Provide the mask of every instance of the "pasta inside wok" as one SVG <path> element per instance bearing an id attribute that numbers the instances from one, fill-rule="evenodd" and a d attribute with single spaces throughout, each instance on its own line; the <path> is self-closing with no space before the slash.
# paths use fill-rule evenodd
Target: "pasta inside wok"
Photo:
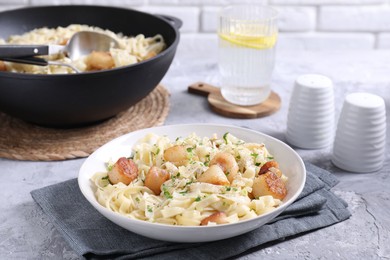
<path id="1" fill-rule="evenodd" d="M 146 37 L 142 34 L 131 36 L 126 36 L 121 33 L 117 33 L 97 27 L 87 25 L 73 24 L 66 27 L 48 28 L 38 28 L 20 35 L 13 35 L 6 39 L 0 39 L 0 44 L 41 44 L 46 45 L 50 44 L 61 45 L 65 45 L 74 33 L 81 31 L 92 31 L 106 34 L 117 40 L 119 46 L 115 48 L 111 48 L 108 52 L 97 52 L 80 58 L 76 60 L 70 60 L 64 53 L 46 56 L 45 59 L 62 63 L 70 64 L 77 68 L 80 72 L 109 69 L 130 65 L 153 57 L 165 49 L 166 45 L 162 36 L 158 34 L 152 37 Z M 41 66 L 18 63 L 0 61 L 0 70 L 12 72 L 16 72 L 38 74 L 67 74 L 74 73 L 73 70 L 65 66 L 52 65 L 46 66 Z"/>

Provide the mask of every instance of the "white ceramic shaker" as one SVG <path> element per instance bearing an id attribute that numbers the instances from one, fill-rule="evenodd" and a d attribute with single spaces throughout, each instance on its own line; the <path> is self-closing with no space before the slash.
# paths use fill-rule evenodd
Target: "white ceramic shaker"
<path id="1" fill-rule="evenodd" d="M 310 149 L 317 149 L 326 147 L 331 145 L 333 141 L 335 125 L 334 92 L 332 81 L 326 76 L 315 74 L 306 74 L 298 77 L 295 82 L 291 98 L 288 112 L 286 138 L 288 143 L 299 148 Z"/>
<path id="2" fill-rule="evenodd" d="M 384 160 L 386 137 L 386 112 L 384 99 L 379 96 L 368 93 L 351 93 L 345 98 L 337 126 L 336 134 L 333 146 L 332 162 L 338 167 L 347 171 L 364 173 L 377 171 L 382 168 Z"/>

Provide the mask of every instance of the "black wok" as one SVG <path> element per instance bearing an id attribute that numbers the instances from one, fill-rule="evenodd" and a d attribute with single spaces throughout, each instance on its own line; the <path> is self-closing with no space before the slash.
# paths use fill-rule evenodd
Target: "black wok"
<path id="1" fill-rule="evenodd" d="M 98 6 L 83 6 L 72 5 L 68 6 L 49 6 L 26 8 L 2 12 L 0 14 L 0 37 L 5 39 L 14 34 L 21 34 L 36 28 L 45 27 L 53 28 L 73 24 L 84 24 L 108 29 L 117 33 L 121 32 L 125 35 L 132 35 L 143 34 L 147 36 L 162 35 L 167 44 L 167 48 L 155 57 L 137 64 L 103 71 L 64 75 L 40 75 L 5 72 L 0 72 L 0 110 L 10 115 L 36 124 L 53 127 L 74 127 L 86 125 L 107 119 L 132 106 L 150 93 L 158 84 L 166 73 L 174 57 L 180 36 L 178 30 L 181 25 L 181 21 L 172 17 L 153 15 L 129 9 Z"/>

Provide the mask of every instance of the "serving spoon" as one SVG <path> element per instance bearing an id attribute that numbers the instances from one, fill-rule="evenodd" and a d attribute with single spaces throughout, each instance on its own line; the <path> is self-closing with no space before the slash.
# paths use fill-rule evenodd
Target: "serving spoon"
<path id="1" fill-rule="evenodd" d="M 75 33 L 71 38 L 66 45 L 0 45 L 0 60 L 44 66 L 51 65 L 67 66 L 71 68 L 76 72 L 80 72 L 77 68 L 70 64 L 52 61 L 48 61 L 44 59 L 35 57 L 33 56 L 49 55 L 63 53 L 73 61 L 89 54 L 93 51 L 102 51 L 104 52 L 109 51 L 110 48 L 119 46 L 119 43 L 113 38 L 108 35 L 102 33 L 90 31 L 81 31 Z"/>

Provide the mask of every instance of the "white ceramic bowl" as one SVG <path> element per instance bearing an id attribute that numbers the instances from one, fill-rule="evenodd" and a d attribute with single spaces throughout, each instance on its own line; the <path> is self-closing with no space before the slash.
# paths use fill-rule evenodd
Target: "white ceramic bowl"
<path id="1" fill-rule="evenodd" d="M 104 145 L 88 157 L 81 167 L 79 173 L 78 182 L 82 193 L 89 202 L 104 216 L 121 227 L 138 234 L 155 239 L 176 242 L 205 242 L 218 240 L 236 236 L 253 230 L 265 224 L 283 212 L 290 204 L 294 202 L 303 189 L 306 178 L 306 170 L 303 162 L 299 155 L 291 148 L 284 143 L 270 136 L 251 130 L 232 126 L 222 125 L 200 124 L 189 124 L 187 125 L 171 125 L 146 129 L 133 132 L 117 138 Z M 288 178 L 287 188 L 289 192 L 281 205 L 273 211 L 255 218 L 231 224 L 212 226 L 199 226 L 191 227 L 175 226 L 145 222 L 140 220 L 134 220 L 113 212 L 98 203 L 94 194 L 95 189 L 90 179 L 93 174 L 100 171 L 105 171 L 105 162 L 112 158 L 112 159 L 130 155 L 131 149 L 135 142 L 149 133 L 154 133 L 160 135 L 166 135 L 173 140 L 180 136 L 184 137 L 194 133 L 202 137 L 206 136 L 210 137 L 215 133 L 222 136 L 226 131 L 247 142 L 251 142 L 264 143 L 270 152 L 279 163 L 281 169 Z"/>

